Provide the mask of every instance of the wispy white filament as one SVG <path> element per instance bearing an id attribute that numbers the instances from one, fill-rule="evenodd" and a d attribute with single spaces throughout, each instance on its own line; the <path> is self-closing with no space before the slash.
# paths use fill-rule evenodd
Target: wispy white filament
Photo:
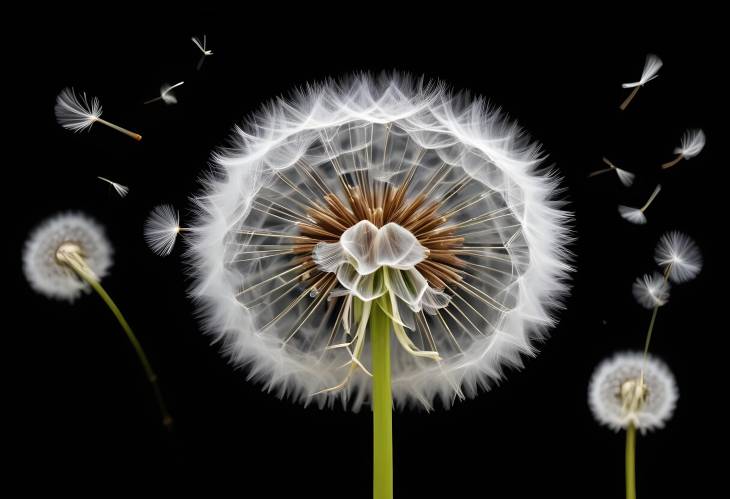
<path id="1" fill-rule="evenodd" d="M 31 233 L 26 242 L 23 252 L 23 268 L 25 276 L 34 290 L 51 298 L 73 302 L 83 292 L 87 292 L 91 289 L 86 282 L 80 279 L 74 271 L 57 259 L 57 252 L 64 243 L 71 243 L 78 247 L 91 273 L 100 280 L 106 276 L 112 264 L 112 248 L 105 235 L 102 227 L 86 215 L 74 211 L 59 214 L 44 221 Z"/>
<path id="2" fill-rule="evenodd" d="M 677 386 L 673 375 L 662 361 L 652 356 L 645 357 L 642 353 L 628 352 L 618 354 L 602 362 L 593 373 L 589 389 L 589 405 L 597 421 L 616 431 L 628 428 L 631 423 L 643 433 L 663 427 L 673 414 L 678 396 Z M 641 390 L 636 390 L 636 386 L 641 386 Z M 636 400 L 637 391 L 640 395 Z"/>
<path id="3" fill-rule="evenodd" d="M 127 195 L 129 191 L 128 187 L 118 183 L 112 181 L 106 178 L 100 176 L 96 177 L 112 186 L 119 196 L 123 198 Z"/>
<path id="4" fill-rule="evenodd" d="M 681 140 L 681 147 L 675 148 L 674 153 L 680 155 L 685 159 L 689 159 L 699 154 L 705 146 L 706 138 L 702 129 L 690 129 L 685 132 Z"/>
<path id="5" fill-rule="evenodd" d="M 697 276 L 701 270 L 703 262 L 701 253 L 698 247 L 692 239 L 685 234 L 678 231 L 671 231 L 663 235 L 660 239 L 655 250 L 655 261 L 668 272 L 669 279 L 676 283 L 681 283 L 691 280 Z"/>
<path id="6" fill-rule="evenodd" d="M 197 65 L 196 69 L 198 70 L 202 67 L 203 63 L 207 57 L 213 54 L 213 51 L 207 48 L 207 39 L 206 35 L 203 35 L 202 42 L 196 37 L 192 37 L 193 42 L 199 49 L 203 53 Z"/>
<path id="7" fill-rule="evenodd" d="M 595 171 L 589 174 L 588 177 L 591 177 L 612 171 L 615 171 L 619 180 L 623 185 L 628 187 L 632 185 L 635 177 L 635 174 L 620 168 L 613 164 L 611 161 L 604 157 L 602 161 L 609 167 L 607 168 Z"/>
<path id="8" fill-rule="evenodd" d="M 632 292 L 634 297 L 640 305 L 648 309 L 654 309 L 655 307 L 665 305 L 669 297 L 669 284 L 663 275 L 656 273 L 651 274 L 647 274 L 636 279 L 632 287 Z"/>
<path id="9" fill-rule="evenodd" d="M 98 98 L 94 97 L 89 99 L 84 91 L 78 94 L 71 88 L 66 88 L 61 91 L 57 97 L 54 111 L 57 121 L 62 127 L 75 132 L 79 132 L 92 126 L 100 117 L 102 113 L 102 108 Z"/>
<path id="10" fill-rule="evenodd" d="M 331 403 L 338 399 L 355 410 L 369 401 L 371 385 L 367 372 L 371 365 L 369 341 L 360 341 L 368 331 L 362 321 L 372 302 L 354 302 L 354 289 L 364 296 L 388 286 L 401 289 L 405 298 L 390 303 L 400 316 L 393 320 L 392 389 L 397 405 L 417 404 L 430 409 L 436 398 L 448 407 L 457 398 L 472 396 L 501 376 L 506 366 L 521 366 L 521 354 L 535 354 L 534 342 L 555 322 L 551 314 L 566 291 L 568 223 L 570 216 L 556 199 L 557 177 L 538 168 L 544 156 L 538 146 L 529 142 L 522 131 L 480 100 L 471 102 L 448 91 L 444 85 L 395 77 L 358 76 L 350 81 L 309 86 L 292 97 L 270 103 L 242 129 L 237 129 L 233 146 L 215 155 L 218 174 L 205 180 L 205 191 L 195 199 L 199 212 L 189 250 L 196 281 L 192 294 L 200 305 L 210 333 L 223 339 L 225 352 L 268 390 L 306 402 Z M 387 186 L 408 186 L 403 199 L 410 203 L 422 194 L 427 203 L 438 203 L 437 222 L 444 224 L 443 238 L 449 238 L 449 229 L 464 240 L 455 256 L 464 261 L 463 271 L 440 291 L 446 298 L 429 312 L 424 305 L 427 289 L 412 267 L 425 264 L 440 255 L 425 255 L 407 234 L 382 240 L 397 241 L 396 249 L 384 259 L 379 243 L 351 247 L 345 234 L 325 235 L 326 244 L 305 252 L 297 246 L 309 241 L 299 230 L 310 221 L 308 211 L 324 205 L 327 194 L 346 201 L 351 185 L 370 187 L 373 199 Z M 367 231 L 374 242 L 386 227 L 364 226 L 351 235 L 356 239 Z M 362 365 L 338 391 L 327 390 L 340 384 L 355 361 Z M 376 266 L 372 281 L 363 286 L 361 270 Z M 359 216 L 342 229 L 354 227 L 364 219 Z M 307 268 L 306 258 L 316 259 L 320 263 Z"/>
<path id="11" fill-rule="evenodd" d="M 161 86 L 160 91 L 160 96 L 156 97 L 145 102 L 147 104 L 161 100 L 167 104 L 176 104 L 178 101 L 172 90 L 184 84 L 184 80 L 173 85 L 165 84 Z"/>
<path id="12" fill-rule="evenodd" d="M 144 236 L 145 240 L 152 251 L 160 256 L 166 256 L 170 254 L 174 247 L 177 237 L 181 230 L 179 223 L 179 212 L 172 206 L 168 204 L 163 204 L 154 208 L 149 215 L 144 224 Z"/>
<path id="13" fill-rule="evenodd" d="M 631 88 L 644 85 L 658 76 L 658 72 L 663 64 L 662 60 L 657 56 L 653 54 L 648 54 L 645 63 L 640 80 L 635 82 L 621 84 L 623 88 Z"/>

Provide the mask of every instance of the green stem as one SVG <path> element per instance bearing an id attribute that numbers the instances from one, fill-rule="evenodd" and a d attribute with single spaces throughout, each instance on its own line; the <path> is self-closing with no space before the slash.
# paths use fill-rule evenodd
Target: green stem
<path id="1" fill-rule="evenodd" d="M 129 325 L 119 309 L 97 279 L 78 269 L 75 269 L 80 276 L 89 283 L 110 309 L 118 321 L 132 345 L 152 387 L 156 401 L 162 416 L 162 423 L 166 428 L 171 429 L 173 420 L 168 411 L 160 390 L 157 376 L 152 367 L 140 343 Z"/>
<path id="2" fill-rule="evenodd" d="M 630 423 L 626 431 L 626 453 L 625 457 L 626 477 L 626 499 L 636 499 L 636 489 L 635 466 L 636 438 L 636 427 Z"/>
<path id="3" fill-rule="evenodd" d="M 390 320 L 377 303 L 372 309 L 370 320 L 373 386 L 372 393 L 373 425 L 373 499 L 393 499 L 393 463 L 392 440 L 392 398 L 390 356 Z"/>

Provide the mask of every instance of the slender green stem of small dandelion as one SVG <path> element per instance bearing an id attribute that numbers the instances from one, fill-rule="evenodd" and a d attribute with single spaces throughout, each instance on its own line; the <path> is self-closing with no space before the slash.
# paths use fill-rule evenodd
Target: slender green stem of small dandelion
<path id="1" fill-rule="evenodd" d="M 635 465 L 636 441 L 636 427 L 630 423 L 626 431 L 626 453 L 625 457 L 626 487 L 626 499 L 636 499 L 636 488 Z"/>
<path id="2" fill-rule="evenodd" d="M 390 350 L 390 319 L 377 303 L 372 309 L 370 317 L 373 387 L 372 391 L 373 419 L 373 499 L 393 499 L 393 462 L 392 439 L 392 400 Z M 385 301 L 381 301 L 382 306 L 387 306 Z"/>
<path id="3" fill-rule="evenodd" d="M 162 417 L 162 422 L 165 427 L 170 428 L 172 424 L 172 418 L 168 411 L 160 390 L 157 376 L 152 367 L 139 341 L 119 309 L 97 279 L 80 269 L 73 268 L 85 281 L 89 283 L 110 309 L 121 326 L 133 347 L 151 385 Z"/>

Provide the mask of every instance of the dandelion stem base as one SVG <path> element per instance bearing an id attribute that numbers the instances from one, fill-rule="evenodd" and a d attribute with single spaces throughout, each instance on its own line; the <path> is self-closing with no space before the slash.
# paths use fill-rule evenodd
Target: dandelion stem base
<path id="1" fill-rule="evenodd" d="M 636 427 L 631 423 L 626 430 L 626 452 L 625 456 L 626 478 L 626 499 L 636 499 L 636 489 L 635 466 L 636 438 Z"/>
<path id="2" fill-rule="evenodd" d="M 390 351 L 390 320 L 383 310 L 377 305 L 373 307 L 370 317 L 370 330 L 371 338 L 373 387 L 372 391 L 373 427 L 373 499 L 393 499 L 393 462 L 392 439 L 392 401 Z"/>

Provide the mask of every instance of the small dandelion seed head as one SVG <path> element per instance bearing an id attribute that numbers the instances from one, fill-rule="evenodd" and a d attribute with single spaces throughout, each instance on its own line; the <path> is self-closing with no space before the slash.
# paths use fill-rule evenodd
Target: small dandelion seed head
<path id="1" fill-rule="evenodd" d="M 636 279 L 633 284 L 632 291 L 634 297 L 640 305 L 648 309 L 652 309 L 656 307 L 665 305 L 669 298 L 669 290 L 670 286 L 665 277 L 656 272 L 652 274 L 646 274 Z"/>
<path id="2" fill-rule="evenodd" d="M 593 373 L 589 388 L 589 405 L 597 421 L 617 431 L 633 425 L 642 432 L 662 428 L 671 417 L 675 408 L 678 395 L 675 379 L 665 364 L 654 356 L 647 356 L 646 361 L 642 353 L 627 352 L 618 354 L 602 362 Z"/>
<path id="3" fill-rule="evenodd" d="M 645 63 L 640 80 L 635 82 L 622 84 L 622 88 L 631 88 L 643 85 L 657 77 L 659 69 L 662 67 L 663 63 L 659 57 L 653 54 L 648 54 Z"/>
<path id="4" fill-rule="evenodd" d="M 618 210 L 621 217 L 625 220 L 635 224 L 641 225 L 646 223 L 647 221 L 646 217 L 643 211 L 639 209 L 622 205 L 618 205 Z"/>
<path id="5" fill-rule="evenodd" d="M 552 314 L 567 291 L 569 216 L 557 199 L 558 179 L 539 167 L 543 156 L 538 146 L 483 101 L 452 93 L 443 84 L 388 75 L 378 78 L 360 75 L 348 80 L 309 86 L 289 100 L 280 99 L 264 108 L 245 130 L 237 129 L 234 146 L 214 156 L 220 174 L 206 179 L 205 193 L 195 198 L 198 214 L 189 243 L 190 266 L 197 280 L 192 295 L 199 301 L 209 333 L 225 337 L 225 351 L 267 389 L 307 403 L 332 404 L 336 400 L 355 410 L 369 402 L 372 386 L 369 370 L 372 364 L 367 321 L 375 306 L 391 318 L 393 344 L 391 361 L 393 397 L 397 406 L 417 405 L 429 409 L 437 402 L 447 407 L 457 399 L 473 396 L 501 377 L 505 366 L 520 366 L 522 354 L 535 354 L 534 342 L 555 322 Z"/>
<path id="6" fill-rule="evenodd" d="M 73 255 L 81 256 L 85 265 L 95 278 L 100 279 L 106 276 L 112 264 L 112 248 L 105 236 L 103 228 L 89 217 L 80 213 L 68 212 L 49 218 L 32 231 L 26 242 L 23 252 L 23 269 L 27 280 L 34 290 L 50 298 L 72 302 L 84 292 L 88 292 L 89 287 L 68 265 L 66 259 Z"/>
<path id="7" fill-rule="evenodd" d="M 167 256 L 172 252 L 178 235 L 180 231 L 179 220 L 179 212 L 172 206 L 168 204 L 164 204 L 156 207 L 151 211 L 144 224 L 143 232 L 146 243 L 153 252 L 160 256 Z"/>
<path id="8" fill-rule="evenodd" d="M 657 264 L 664 268 L 672 282 L 682 283 L 693 279 L 701 272 L 703 261 L 701 253 L 695 242 L 687 235 L 678 231 L 672 231 L 664 234 L 660 239 L 655 250 L 655 260 Z"/>

